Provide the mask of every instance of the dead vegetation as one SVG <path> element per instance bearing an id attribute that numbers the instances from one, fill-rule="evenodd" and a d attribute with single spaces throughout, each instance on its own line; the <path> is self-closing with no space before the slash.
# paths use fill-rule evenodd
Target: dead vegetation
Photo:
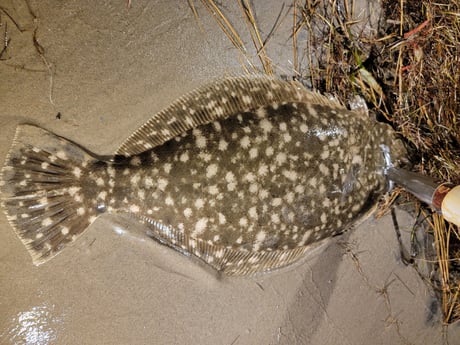
<path id="1" fill-rule="evenodd" d="M 460 111 L 460 0 L 399 0 L 381 0 L 381 14 L 375 18 L 364 17 L 354 0 L 294 0 L 288 9 L 282 8 L 270 33 L 262 33 L 258 26 L 255 14 L 250 2 L 246 0 L 235 0 L 240 4 L 241 14 L 246 24 L 261 67 L 253 60 L 248 48 L 220 5 L 212 0 L 200 1 L 240 53 L 245 70 L 261 70 L 268 74 L 273 74 L 274 64 L 266 52 L 267 44 L 281 22 L 292 15 L 292 75 L 314 90 L 333 95 L 345 104 L 356 95 L 364 97 L 370 110 L 381 120 L 390 123 L 406 142 L 413 171 L 425 174 L 441 182 L 460 184 L 460 134 L 458 115 Z M 460 236 L 458 228 L 443 221 L 441 217 L 414 199 L 410 199 L 429 226 L 428 230 L 434 236 L 437 260 L 431 282 L 440 295 L 445 322 L 450 323 L 460 319 Z M 408 196 L 398 191 L 389 198 L 390 202 L 407 201 Z M 190 5 L 199 21 L 199 14 L 192 0 Z M 298 40 L 301 35 L 307 39 Z"/>

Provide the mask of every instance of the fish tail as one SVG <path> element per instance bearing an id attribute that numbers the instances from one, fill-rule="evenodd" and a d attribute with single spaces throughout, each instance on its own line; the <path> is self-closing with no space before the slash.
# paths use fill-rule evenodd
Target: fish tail
<path id="1" fill-rule="evenodd" d="M 30 125 L 20 125 L 17 129 L 13 143 L 0 176 L 1 204 L 8 220 L 32 257 L 34 264 L 38 265 L 43 263 L 55 256 L 68 244 L 74 241 L 96 218 L 96 212 L 85 206 L 85 196 L 82 190 L 82 178 L 90 163 L 97 159 L 75 144 L 38 127 Z"/>

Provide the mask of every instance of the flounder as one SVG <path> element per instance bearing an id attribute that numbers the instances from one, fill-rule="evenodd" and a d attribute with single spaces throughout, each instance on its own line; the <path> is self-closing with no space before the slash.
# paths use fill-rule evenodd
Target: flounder
<path id="1" fill-rule="evenodd" d="M 396 162 L 405 155 L 404 148 L 389 125 L 373 121 L 361 112 L 351 111 L 319 94 L 308 91 L 300 84 L 262 76 L 227 77 L 206 85 L 182 97 L 155 115 L 126 139 L 112 157 L 99 157 L 70 141 L 32 125 L 19 125 L 1 176 L 2 204 L 10 223 L 37 265 L 46 262 L 79 236 L 102 213 L 115 214 L 145 224 L 151 237 L 188 255 L 194 255 L 221 272 L 232 275 L 242 275 L 273 270 L 296 261 L 316 242 L 341 233 L 367 215 L 382 194 L 386 192 L 385 164 L 380 145 L 388 145 Z"/>

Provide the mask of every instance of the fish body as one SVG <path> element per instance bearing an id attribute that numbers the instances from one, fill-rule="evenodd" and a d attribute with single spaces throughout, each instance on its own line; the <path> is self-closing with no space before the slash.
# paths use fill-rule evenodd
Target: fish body
<path id="1" fill-rule="evenodd" d="M 312 244 L 342 232 L 368 214 L 386 188 L 386 180 L 383 174 L 385 164 L 380 144 L 389 145 L 395 162 L 404 155 L 404 149 L 388 125 L 372 121 L 363 113 L 347 110 L 338 103 L 304 89 L 300 84 L 258 76 L 244 76 L 220 80 L 189 93 L 153 117 L 126 139 L 111 159 L 101 159 L 67 140 L 34 126 L 20 125 L 1 176 L 3 206 L 10 222 L 31 253 L 35 264 L 43 263 L 58 253 L 69 243 L 74 241 L 102 213 L 116 214 L 144 224 L 152 237 L 184 253 L 194 255 L 225 274 L 242 275 L 272 270 L 289 264 L 300 258 Z"/>

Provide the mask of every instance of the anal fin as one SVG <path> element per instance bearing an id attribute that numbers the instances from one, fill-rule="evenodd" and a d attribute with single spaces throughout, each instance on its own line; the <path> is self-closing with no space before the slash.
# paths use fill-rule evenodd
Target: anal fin
<path id="1" fill-rule="evenodd" d="M 148 227 L 151 231 L 150 236 L 159 242 L 175 249 L 185 255 L 193 255 L 206 263 L 219 272 L 227 275 L 242 276 L 253 275 L 253 274 L 272 271 L 286 266 L 300 259 L 310 247 L 306 246 L 283 250 L 265 251 L 250 251 L 239 248 L 230 248 L 211 244 L 205 241 L 191 237 L 183 232 L 148 217 L 144 217 L 132 216 L 137 220 Z"/>

